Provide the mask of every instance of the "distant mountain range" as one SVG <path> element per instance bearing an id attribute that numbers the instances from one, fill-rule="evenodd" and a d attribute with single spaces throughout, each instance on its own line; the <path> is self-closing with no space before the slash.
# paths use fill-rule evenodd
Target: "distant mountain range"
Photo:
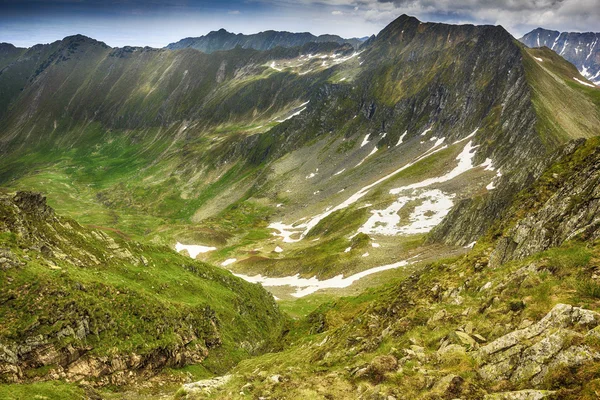
<path id="1" fill-rule="evenodd" d="M 346 39 L 336 35 L 328 35 L 328 34 L 316 36 L 308 32 L 298 33 L 271 30 L 249 35 L 231 33 L 224 29 L 216 31 L 212 31 L 206 35 L 198 37 L 193 37 L 185 38 L 177 42 L 167 45 L 166 48 L 173 50 L 187 48 L 193 48 L 206 53 L 211 53 L 215 51 L 229 50 L 237 47 L 241 47 L 246 49 L 269 50 L 277 46 L 286 47 L 292 47 L 301 46 L 308 43 L 313 42 L 317 43 L 330 42 L 341 44 L 348 43 L 357 48 L 369 37 Z"/>
<path id="2" fill-rule="evenodd" d="M 553 50 L 577 67 L 581 74 L 597 85 L 600 85 L 600 33 L 588 32 L 584 33 L 574 32 L 562 32 L 549 30 L 541 28 L 537 28 L 523 36 L 519 40 L 529 47 L 541 47 L 545 46 Z"/>

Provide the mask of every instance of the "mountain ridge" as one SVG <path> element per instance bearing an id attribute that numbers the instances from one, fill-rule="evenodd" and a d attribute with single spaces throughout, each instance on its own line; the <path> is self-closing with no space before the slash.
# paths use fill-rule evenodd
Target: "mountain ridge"
<path id="1" fill-rule="evenodd" d="M 588 79 L 598 86 L 600 83 L 600 33 L 594 32 L 564 32 L 549 30 L 542 28 L 536 28 L 519 39 L 523 43 L 530 47 L 538 47 L 545 46 L 557 52 L 558 54 L 574 64 L 584 77 Z"/>
<path id="2" fill-rule="evenodd" d="M 168 44 L 165 48 L 172 50 L 176 50 L 186 48 L 193 48 L 208 53 L 216 51 L 230 50 L 236 47 L 251 48 L 258 50 L 269 50 L 277 46 L 288 47 L 293 47 L 312 42 L 332 42 L 340 44 L 347 43 L 357 48 L 363 41 L 357 38 L 345 39 L 339 36 L 327 34 L 316 36 L 308 32 L 292 33 L 294 32 L 268 30 L 253 34 L 232 33 L 222 28 L 216 31 L 212 31 L 203 36 L 185 38 L 173 43 Z"/>

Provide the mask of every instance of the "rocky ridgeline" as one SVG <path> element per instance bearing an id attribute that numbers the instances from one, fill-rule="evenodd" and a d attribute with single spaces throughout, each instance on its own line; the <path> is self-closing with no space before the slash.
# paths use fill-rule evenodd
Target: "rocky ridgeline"
<path id="1" fill-rule="evenodd" d="M 192 37 L 186 38 L 166 46 L 167 49 L 174 50 L 189 48 L 193 48 L 201 51 L 205 53 L 211 53 L 215 51 L 219 51 L 230 50 L 238 47 L 246 49 L 267 50 L 272 49 L 278 46 L 285 47 L 293 47 L 300 46 L 310 43 L 318 43 L 331 42 L 341 44 L 348 43 L 357 48 L 362 42 L 360 39 L 345 39 L 335 35 L 324 35 L 316 36 L 309 33 L 294 33 L 282 31 L 267 31 L 249 35 L 231 33 L 223 29 L 216 31 L 211 31 L 207 35 L 199 37 Z"/>

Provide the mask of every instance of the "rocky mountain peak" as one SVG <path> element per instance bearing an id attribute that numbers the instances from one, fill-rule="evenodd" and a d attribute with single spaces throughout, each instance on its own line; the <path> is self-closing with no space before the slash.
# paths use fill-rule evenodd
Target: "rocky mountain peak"
<path id="1" fill-rule="evenodd" d="M 105 48 L 110 48 L 105 43 L 89 37 L 81 34 L 78 34 L 69 36 L 63 38 L 62 43 L 67 45 L 71 45 L 75 44 L 79 45 L 86 44 L 98 46 Z"/>

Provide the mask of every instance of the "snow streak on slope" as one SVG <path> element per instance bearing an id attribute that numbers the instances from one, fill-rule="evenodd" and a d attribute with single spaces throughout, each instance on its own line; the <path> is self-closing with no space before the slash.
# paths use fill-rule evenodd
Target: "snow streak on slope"
<path id="1" fill-rule="evenodd" d="M 302 278 L 298 275 L 276 278 L 264 277 L 261 275 L 250 276 L 241 274 L 233 274 L 251 283 L 261 283 L 264 287 L 290 286 L 298 289 L 291 295 L 298 298 L 303 297 L 316 292 L 321 289 L 338 288 L 344 288 L 348 287 L 358 280 L 372 274 L 409 265 L 409 261 L 400 261 L 395 263 L 372 268 L 344 278 L 342 274 L 332 278 L 320 281 L 316 277 L 308 278 Z"/>
<path id="2" fill-rule="evenodd" d="M 377 147 L 374 147 L 372 151 L 355 166 L 356 167 L 358 167 L 364 163 L 367 159 L 368 158 L 376 153 L 378 149 Z"/>
<path id="3" fill-rule="evenodd" d="M 390 194 L 398 194 L 403 191 L 426 187 L 436 183 L 441 183 L 446 182 L 473 168 L 472 159 L 476 153 L 471 152 L 478 147 L 473 145 L 471 140 L 469 141 L 461 153 L 457 156 L 458 164 L 455 168 L 443 176 L 431 178 L 406 186 L 390 190 Z"/>
<path id="4" fill-rule="evenodd" d="M 574 80 L 583 85 L 590 87 L 595 87 L 595 86 L 591 84 L 581 80 L 575 77 L 573 77 Z"/>
<path id="5" fill-rule="evenodd" d="M 399 138 L 398 142 L 397 142 L 396 146 L 398 146 L 403 143 L 403 140 L 407 133 L 408 133 L 407 129 Z"/>
<path id="6" fill-rule="evenodd" d="M 323 212 L 313 217 L 306 222 L 296 225 L 287 225 L 282 222 L 276 222 L 269 225 L 269 227 L 277 231 L 273 236 L 280 236 L 284 242 L 291 243 L 300 241 L 321 221 L 336 211 L 344 209 L 355 203 L 367 194 L 371 189 L 420 161 L 446 148 L 446 145 L 440 146 L 443 141 L 439 139 L 434 146 L 411 162 L 381 178 L 375 182 L 364 187 L 340 204 Z M 443 177 L 433 178 L 401 189 L 414 189 L 420 187 L 424 187 L 437 182 L 443 182 L 452 178 L 469 169 L 464 169 L 467 165 L 463 159 L 467 153 L 469 165 L 473 166 L 470 163 L 472 156 L 470 152 L 473 148 L 471 140 L 457 159 L 459 159 L 459 166 Z M 477 129 L 465 138 L 455 142 L 456 144 L 472 137 L 476 134 Z M 462 171 L 457 173 L 456 171 Z"/>
<path id="7" fill-rule="evenodd" d="M 307 101 L 299 106 L 296 111 L 287 117 L 283 119 L 277 120 L 277 122 L 281 123 L 286 121 L 300 114 L 304 111 L 305 111 L 307 107 L 305 106 L 311 101 Z"/>

